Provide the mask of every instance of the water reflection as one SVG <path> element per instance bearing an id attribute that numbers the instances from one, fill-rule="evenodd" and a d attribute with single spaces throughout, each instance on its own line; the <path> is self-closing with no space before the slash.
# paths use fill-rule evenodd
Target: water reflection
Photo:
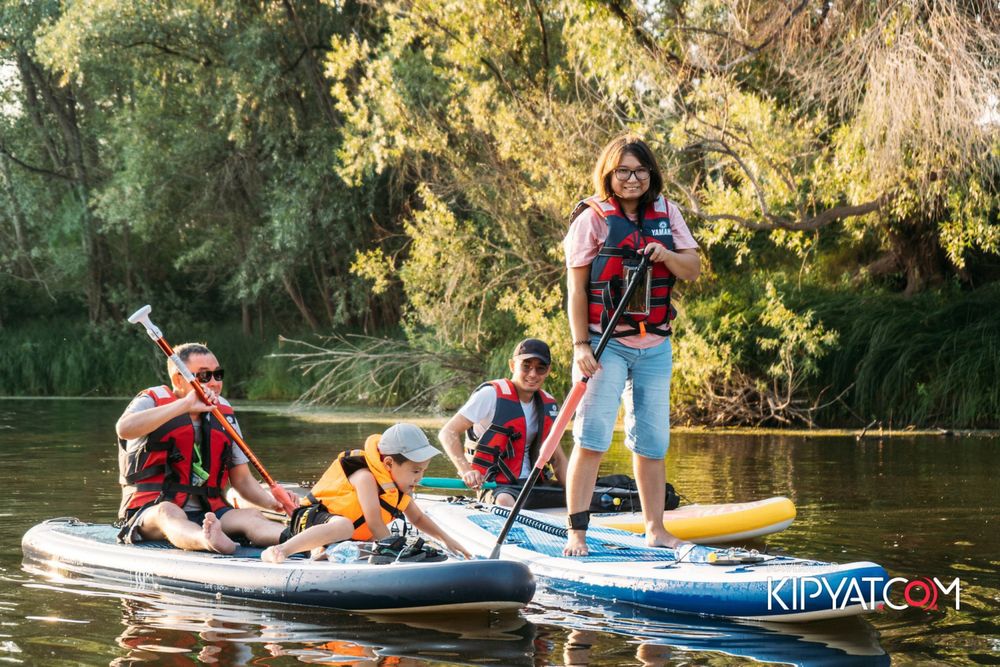
<path id="1" fill-rule="evenodd" d="M 407 617 L 366 616 L 318 609 L 226 601 L 172 593 L 138 594 L 127 589 L 71 579 L 45 584 L 28 580 L 24 584 L 70 597 L 117 599 L 121 626 L 114 641 L 119 650 L 109 665 L 152 663 L 174 666 L 201 664 L 238 665 L 265 662 L 269 664 L 300 663 L 350 665 L 507 665 L 511 666 L 636 664 L 661 665 L 695 661 L 777 663 L 797 665 L 889 665 L 872 626 L 857 618 L 810 624 L 739 623 L 637 609 L 629 605 L 587 604 L 571 596 L 543 593 L 521 614 L 426 615 Z M 87 622 L 67 610 L 81 607 L 69 603 L 61 613 L 66 618 L 49 618 L 58 622 Z"/>
<path id="2" fill-rule="evenodd" d="M 712 654 L 766 663 L 772 662 L 795 665 L 888 665 L 890 661 L 880 645 L 874 627 L 857 617 L 833 621 L 799 624 L 735 622 L 639 609 L 630 605 L 600 604 L 587 605 L 575 598 L 542 592 L 529 609 L 529 618 L 541 627 L 561 627 L 569 630 L 562 643 L 559 664 L 571 665 L 633 664 L 644 665 L 659 665 L 702 661 Z M 629 638 L 624 644 L 620 637 Z"/>

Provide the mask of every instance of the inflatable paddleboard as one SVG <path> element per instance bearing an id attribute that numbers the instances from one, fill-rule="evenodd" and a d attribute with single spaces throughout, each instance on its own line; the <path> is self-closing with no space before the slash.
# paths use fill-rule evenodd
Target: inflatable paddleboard
<path id="1" fill-rule="evenodd" d="M 648 548 L 642 537 L 629 532 L 594 526 L 587 533 L 589 557 L 563 557 L 566 532 L 561 520 L 544 513 L 523 511 L 517 518 L 501 551 L 501 558 L 527 564 L 538 579 L 549 589 L 597 599 L 608 600 L 671 611 L 740 619 L 794 622 L 859 615 L 882 607 L 888 574 L 881 566 L 870 562 L 840 564 L 691 545 L 676 550 Z M 442 501 L 422 503 L 421 507 L 444 529 L 461 537 L 464 546 L 477 556 L 489 556 L 508 515 L 507 509 L 468 502 Z"/>
<path id="2" fill-rule="evenodd" d="M 701 544 L 717 544 L 749 540 L 780 532 L 792 524 L 797 513 L 793 501 L 784 497 L 772 497 L 754 502 L 700 505 L 695 503 L 664 512 L 664 526 L 672 534 L 680 539 Z M 609 513 L 592 513 L 591 518 L 592 525 L 639 533 L 645 533 L 645 525 L 641 512 L 613 512 Z M 227 492 L 227 501 L 235 507 L 252 507 L 260 509 L 272 519 L 283 519 L 284 515 L 255 506 L 244 499 L 231 487 Z M 308 494 L 308 489 L 300 486 L 285 484 L 285 488 L 301 496 Z M 416 495 L 417 504 L 441 498 L 435 495 L 421 493 Z M 565 508 L 553 508 L 535 511 L 565 517 Z"/>
<path id="3" fill-rule="evenodd" d="M 757 538 L 782 531 L 792 524 L 797 513 L 793 501 L 784 497 L 772 497 L 754 502 L 700 505 L 696 503 L 663 512 L 663 522 L 667 531 L 680 539 L 701 544 L 720 544 Z M 645 524 L 641 512 L 591 513 L 591 525 L 639 533 L 645 533 Z M 559 516 L 565 516 L 565 508 L 536 510 Z"/>
<path id="4" fill-rule="evenodd" d="M 41 575 L 57 574 L 128 585 L 137 590 L 166 589 L 381 614 L 520 609 L 534 596 L 535 580 L 524 563 L 495 560 L 447 560 L 439 562 L 396 562 L 373 564 L 366 559 L 343 563 L 293 557 L 278 565 L 260 560 L 261 549 L 241 546 L 233 556 L 180 550 L 164 542 L 143 542 L 135 545 L 119 544 L 116 540 L 118 530 L 111 525 L 86 523 L 72 518 L 48 520 L 31 528 L 22 539 L 23 563 L 26 570 Z"/>

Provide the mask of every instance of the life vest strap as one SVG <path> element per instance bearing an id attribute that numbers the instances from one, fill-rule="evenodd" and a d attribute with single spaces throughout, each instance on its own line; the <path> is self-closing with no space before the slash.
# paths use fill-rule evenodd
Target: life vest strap
<path id="1" fill-rule="evenodd" d="M 381 507 L 391 514 L 394 518 L 398 518 L 402 516 L 402 511 L 398 507 L 394 506 L 386 501 L 380 497 L 379 500 Z M 398 497 L 402 498 L 404 496 L 402 494 Z"/>
<path id="2" fill-rule="evenodd" d="M 169 467 L 162 463 L 161 465 L 151 466 L 125 476 L 125 479 L 128 485 L 133 485 L 137 482 L 162 473 L 166 473 Z"/>
<path id="3" fill-rule="evenodd" d="M 646 325 L 645 328 L 646 333 L 650 333 L 661 336 L 667 337 L 672 335 L 672 328 L 668 327 L 664 328 L 660 326 L 652 326 Z M 633 328 L 629 329 L 617 330 L 611 334 L 611 338 L 621 338 L 640 334 L 640 328 L 637 325 Z M 602 336 L 601 332 L 593 329 L 589 329 L 589 333 L 596 336 Z M 630 322 L 620 322 L 618 326 L 627 325 Z"/>
<path id="4" fill-rule="evenodd" d="M 183 493 L 195 496 L 201 496 L 209 498 L 215 498 L 222 497 L 222 492 L 220 487 L 203 485 L 199 486 L 175 483 L 165 483 L 163 487 L 165 495 L 173 495 L 177 493 Z"/>
<path id="5" fill-rule="evenodd" d="M 641 255 L 634 248 L 628 247 L 609 247 L 605 245 L 598 251 L 598 256 L 613 257 L 620 257 L 632 259 L 639 257 Z"/>

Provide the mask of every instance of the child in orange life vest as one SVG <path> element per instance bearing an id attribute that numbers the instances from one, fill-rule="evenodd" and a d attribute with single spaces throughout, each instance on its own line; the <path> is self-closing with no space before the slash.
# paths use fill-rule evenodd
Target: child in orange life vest
<path id="1" fill-rule="evenodd" d="M 290 555 L 323 547 L 328 544 L 350 539 L 362 541 L 377 540 L 391 536 L 387 524 L 402 514 L 418 530 L 441 541 L 448 549 L 471 557 L 464 547 L 450 537 L 412 501 L 412 493 L 423 477 L 431 458 L 440 452 L 431 445 L 422 431 L 414 424 L 401 423 L 391 427 L 382 434 L 369 436 L 363 450 L 341 453 L 294 512 L 280 544 L 266 549 L 261 556 L 264 561 L 280 563 Z"/>

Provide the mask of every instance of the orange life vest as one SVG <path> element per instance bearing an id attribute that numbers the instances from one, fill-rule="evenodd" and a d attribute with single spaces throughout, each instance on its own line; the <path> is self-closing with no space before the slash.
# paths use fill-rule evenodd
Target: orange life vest
<path id="1" fill-rule="evenodd" d="M 350 539 L 362 541 L 373 539 L 373 535 L 365 519 L 355 488 L 350 482 L 344 468 L 347 459 L 355 459 L 350 463 L 363 464 L 374 477 L 379 487 L 379 499 L 382 522 L 386 524 L 400 517 L 411 501 L 411 497 L 399 490 L 383 462 L 377 446 L 381 436 L 376 434 L 367 439 L 363 450 L 354 450 L 341 453 L 307 495 L 299 500 L 302 507 L 321 503 L 330 514 L 342 516 L 352 521 L 356 529 Z M 359 465 L 351 465 L 351 469 L 359 469 Z"/>
<path id="2" fill-rule="evenodd" d="M 123 497 L 118 517 L 124 518 L 126 510 L 138 508 L 150 503 L 169 501 L 183 507 L 190 495 L 197 496 L 210 511 L 228 506 L 223 491 L 228 482 L 228 470 L 231 459 L 231 439 L 212 414 L 204 413 L 201 419 L 201 442 L 196 444 L 194 426 L 188 414 L 182 414 L 164 423 L 148 434 L 145 445 L 136 451 L 127 452 L 125 440 L 119 439 L 119 483 L 127 490 L 131 488 L 131 493 Z M 147 388 L 141 394 L 150 397 L 157 407 L 179 400 L 168 386 Z M 202 484 L 191 484 L 192 462 L 196 445 L 199 449 L 203 469 L 208 473 L 208 479 Z M 233 424 L 233 410 L 229 403 L 220 397 L 218 407 L 225 417 Z"/>

